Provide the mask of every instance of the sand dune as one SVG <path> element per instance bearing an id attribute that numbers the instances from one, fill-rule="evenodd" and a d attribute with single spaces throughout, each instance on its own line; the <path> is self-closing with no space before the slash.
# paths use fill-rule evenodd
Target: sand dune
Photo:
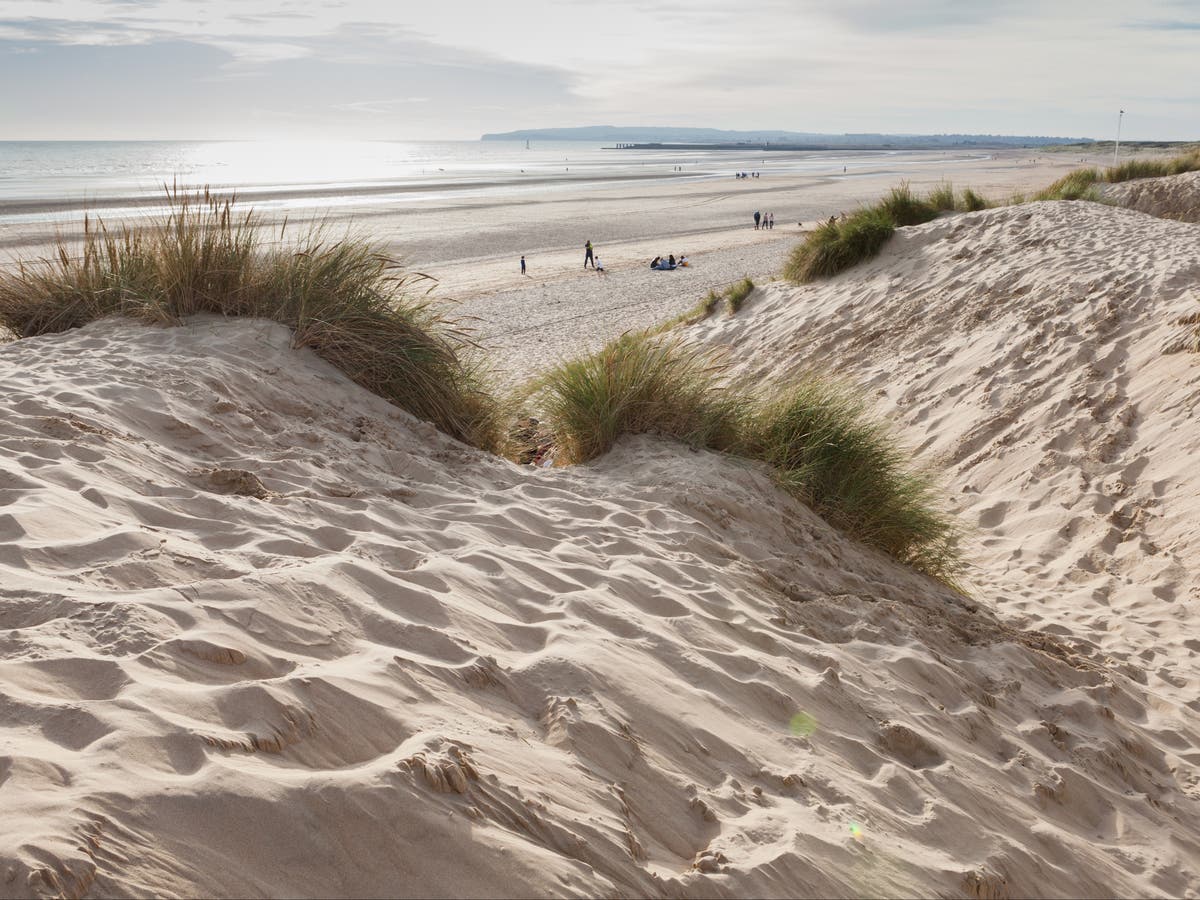
<path id="1" fill-rule="evenodd" d="M 1199 486 L 1193 409 L 1200 384 L 1194 338 L 1200 234 L 1196 227 L 1080 202 L 993 210 L 900 230 L 879 259 L 819 286 L 757 290 L 741 313 L 697 326 L 695 337 L 728 345 L 734 371 L 768 378 L 805 360 L 865 382 L 926 460 L 944 463 L 955 507 L 976 527 L 970 600 L 848 540 L 780 490 L 756 467 L 654 438 L 628 439 L 595 464 L 567 469 L 521 468 L 461 445 L 359 388 L 269 323 L 197 319 L 170 330 L 117 321 L 0 346 L 0 895 L 709 896 L 1176 896 L 1200 893 L 1200 726 L 1195 621 Z"/>
<path id="2" fill-rule="evenodd" d="M 1200 440 L 1190 423 L 1200 386 L 1200 367 L 1190 347 L 1200 306 L 1200 229 L 1091 203 L 1042 203 L 947 218 L 928 225 L 900 230 L 878 259 L 827 282 L 801 288 L 773 287 L 754 296 L 743 315 L 697 326 L 699 335 L 729 345 L 736 372 L 769 378 L 798 365 L 832 366 L 878 394 L 878 407 L 899 423 L 923 457 L 946 471 L 956 507 L 979 528 L 976 581 L 1007 613 L 1020 612 L 1031 625 L 1095 641 L 1104 653 L 1151 662 L 1150 683 L 1168 692 L 1195 697 L 1198 673 L 1186 628 L 1196 604 L 1200 533 L 1192 523 L 1200 496 L 1200 480 L 1191 464 Z"/>
<path id="3" fill-rule="evenodd" d="M 1192 172 L 1174 176 L 1140 179 L 1100 187 L 1100 194 L 1105 201 L 1160 217 L 1195 223 L 1200 223 L 1200 172 Z"/>
<path id="4" fill-rule="evenodd" d="M 208 320 L 165 330 L 112 321 L 0 349 L 6 410 L 0 480 L 2 677 L 0 889 L 5 895 L 588 895 L 738 896 L 1185 894 L 1197 890 L 1196 722 L 1138 679 L 1136 665 L 1113 667 L 1051 634 L 1019 631 L 988 610 L 845 540 L 751 467 L 654 439 L 628 440 L 596 465 L 567 470 L 522 469 L 467 449 L 357 388 L 272 325 Z"/>

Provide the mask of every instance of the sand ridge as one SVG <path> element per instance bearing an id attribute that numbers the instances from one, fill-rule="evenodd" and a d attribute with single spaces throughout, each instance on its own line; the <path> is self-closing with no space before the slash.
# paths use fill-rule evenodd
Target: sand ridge
<path id="1" fill-rule="evenodd" d="M 1021 631 L 969 600 L 843 538 L 751 466 L 648 437 L 627 441 L 594 465 L 569 469 L 523 469 L 465 447 L 366 393 L 269 324 L 201 319 L 169 330 L 116 321 L 0 347 L 6 415 L 0 422 L 0 649 L 0 801 L 0 895 L 501 895 L 738 896 L 1187 894 L 1197 891 L 1196 718 L 1177 718 L 1135 677 L 1044 632 Z"/>
<path id="2" fill-rule="evenodd" d="M 1200 232 L 1193 226 L 1090 203 L 1036 203 L 953 217 L 898 232 L 879 258 L 830 281 L 800 288 L 774 286 L 756 294 L 740 317 L 697 325 L 694 334 L 729 347 L 734 372 L 765 380 L 804 364 L 836 369 L 875 394 L 878 408 L 903 427 L 903 433 L 928 462 L 944 472 L 956 509 L 978 527 L 979 584 L 996 593 L 998 606 L 1043 629 L 1096 641 L 1105 652 L 1154 660 L 1159 688 L 1194 697 L 1198 674 L 1189 634 L 1168 622 L 1189 622 L 1196 600 L 1197 530 L 1189 523 L 1200 489 L 1188 462 L 1197 448 L 1188 422 L 1200 385 L 1196 356 L 1185 352 L 1200 294 Z"/>

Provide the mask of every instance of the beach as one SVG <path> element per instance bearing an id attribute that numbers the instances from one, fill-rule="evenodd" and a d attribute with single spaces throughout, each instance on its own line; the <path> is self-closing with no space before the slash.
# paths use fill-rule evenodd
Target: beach
<path id="1" fill-rule="evenodd" d="M 1200 560 L 1197 404 L 1200 400 L 1200 226 L 1102 202 L 1043 201 L 947 215 L 897 229 L 872 259 L 807 285 L 773 278 L 811 225 L 876 199 L 904 177 L 921 193 L 945 179 L 996 199 L 1041 188 L 1080 163 L 1077 155 L 996 154 L 993 158 L 830 173 L 558 184 L 510 195 L 431 197 L 395 209 L 351 201 L 326 221 L 373 237 L 434 287 L 429 300 L 470 330 L 478 354 L 507 389 L 628 331 L 659 325 L 743 276 L 757 284 L 736 313 L 722 308 L 667 335 L 713 354 L 719 378 L 770 393 L 814 372 L 853 385 L 960 527 L 964 567 L 956 578 L 930 574 L 837 526 L 765 460 L 650 431 L 621 436 L 609 452 L 577 465 L 526 466 L 458 440 L 373 393 L 279 322 L 203 313 L 167 326 L 114 316 L 0 347 L 0 897 L 275 896 L 1031 897 L 1195 896 L 1200 889 L 1200 645 L 1195 636 Z M 1195 208 L 1200 172 L 1112 194 L 1148 208 Z M 39 251 L 50 226 L 6 223 L 0 237 L 7 250 Z M 650 258 L 687 254 L 688 268 L 652 272 Z M 609 274 L 582 269 L 589 239 Z M 753 211 L 775 212 L 775 229 L 754 230 Z"/>
<path id="2" fill-rule="evenodd" d="M 243 188 L 241 205 L 258 211 L 267 228 L 290 223 L 297 234 L 318 220 L 332 237 L 348 231 L 378 243 L 408 270 L 430 275 L 419 287 L 449 315 L 473 330 L 500 378 L 511 385 L 572 354 L 594 349 L 627 330 L 650 327 L 689 310 L 707 295 L 745 277 L 764 282 L 778 274 L 790 250 L 815 224 L 874 200 L 905 180 L 920 192 L 946 181 L 998 200 L 1036 191 L 1082 163 L 1071 150 L 748 155 L 744 153 L 660 154 L 576 149 L 560 144 L 554 150 L 568 155 L 560 171 L 541 173 L 531 185 L 512 168 L 442 176 L 411 173 L 396 184 L 306 191 L 297 187 Z M 83 201 L 76 195 L 69 199 L 23 199 L 20 216 L 0 210 L 0 260 L 48 255 L 55 234 L 75 234 L 82 220 Z M 106 203 L 124 208 L 116 223 L 146 207 L 129 206 L 134 187 L 122 181 Z M 649 271 L 651 259 L 685 254 L 692 265 L 672 272 Z M 605 264 L 606 278 L 583 268 L 584 244 L 590 239 Z M 753 212 L 774 213 L 774 229 L 754 230 Z M 161 198 L 143 180 L 138 204 L 161 204 Z M 526 256 L 527 276 L 520 276 L 520 256 Z M 577 173 L 565 171 L 574 153 Z M 734 178 L 743 169 L 760 177 Z"/>

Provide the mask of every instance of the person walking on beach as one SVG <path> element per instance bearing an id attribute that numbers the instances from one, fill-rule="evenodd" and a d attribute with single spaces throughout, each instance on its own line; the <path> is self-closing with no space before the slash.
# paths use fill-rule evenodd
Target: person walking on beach
<path id="1" fill-rule="evenodd" d="M 589 239 L 585 244 L 585 253 L 584 268 L 586 269 L 590 261 L 594 270 L 595 268 L 594 251 L 592 243 Z"/>
<path id="2" fill-rule="evenodd" d="M 755 211 L 753 215 L 754 222 L 754 226 L 755 230 L 759 230 L 760 224 L 761 215 L 760 211 Z"/>
<path id="3" fill-rule="evenodd" d="M 520 273 L 525 276 L 526 273 L 526 262 L 525 257 L 523 254 L 520 258 Z"/>
<path id="4" fill-rule="evenodd" d="M 770 230 L 773 230 L 774 224 L 774 219 L 773 212 L 768 214 L 769 225 L 768 226 Z"/>

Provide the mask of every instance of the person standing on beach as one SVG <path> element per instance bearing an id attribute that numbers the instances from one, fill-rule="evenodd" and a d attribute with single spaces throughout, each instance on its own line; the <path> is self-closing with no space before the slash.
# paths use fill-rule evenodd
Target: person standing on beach
<path id="1" fill-rule="evenodd" d="M 760 224 L 761 215 L 760 211 L 756 211 L 753 215 L 754 222 L 754 226 L 755 230 L 759 230 Z"/>
<path id="2" fill-rule="evenodd" d="M 773 230 L 774 224 L 774 219 L 773 212 L 768 214 L 769 225 L 768 226 L 770 230 Z"/>
<path id="3" fill-rule="evenodd" d="M 589 239 L 585 244 L 585 253 L 584 268 L 586 269 L 590 261 L 594 270 L 595 268 L 594 251 L 592 243 Z"/>
<path id="4" fill-rule="evenodd" d="M 525 257 L 523 254 L 520 259 L 520 273 L 525 276 L 526 273 L 526 262 Z"/>

